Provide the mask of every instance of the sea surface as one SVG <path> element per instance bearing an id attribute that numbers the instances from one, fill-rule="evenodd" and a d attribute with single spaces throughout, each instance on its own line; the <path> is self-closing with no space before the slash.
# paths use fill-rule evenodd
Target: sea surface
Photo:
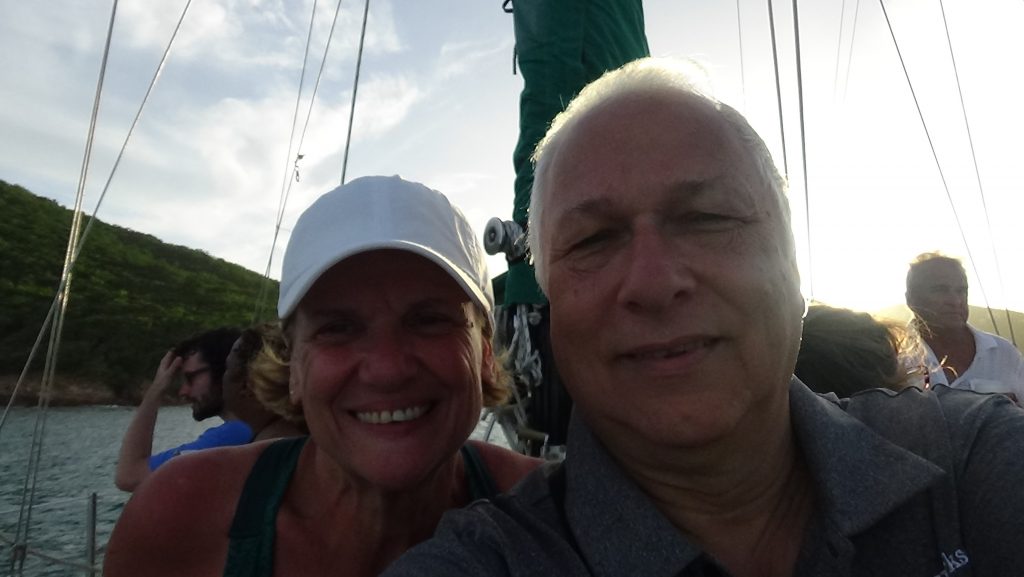
<path id="1" fill-rule="evenodd" d="M 97 494 L 96 540 L 98 548 L 95 560 L 100 561 L 111 531 L 129 495 L 114 487 L 114 473 L 122 437 L 134 411 L 132 407 L 89 406 L 72 408 L 49 408 L 44 421 L 39 419 L 40 411 L 34 408 L 13 408 L 0 432 L 0 543 L 3 553 L 0 557 L 0 575 L 53 576 L 86 575 L 86 572 L 32 555 L 27 555 L 21 573 L 11 569 L 9 543 L 1 539 L 15 534 L 19 517 L 26 518 L 21 507 L 26 481 L 33 434 L 37 427 L 43 426 L 44 435 L 29 524 L 28 543 L 30 550 L 80 564 L 85 564 L 87 547 L 87 506 L 91 493 Z M 221 423 L 216 417 L 199 424 L 192 419 L 190 407 L 167 407 L 160 410 L 154 437 L 154 450 L 158 451 L 192 440 L 205 429 Z"/>
<path id="2" fill-rule="evenodd" d="M 129 494 L 120 491 L 113 485 L 114 473 L 122 437 L 134 411 L 132 407 L 91 406 L 70 408 L 52 408 L 45 412 L 45 421 L 39 419 L 41 411 L 34 408 L 13 408 L 0 432 L 0 575 L 43 577 L 87 575 L 87 571 L 30 554 L 19 571 L 11 566 L 10 545 L 8 541 L 15 532 L 20 517 L 29 519 L 29 550 L 84 566 L 87 556 L 87 505 L 92 493 L 97 494 L 96 561 L 101 562 L 106 543 Z M 221 424 L 216 417 L 198 424 L 192 419 L 190 407 L 164 407 L 159 413 L 154 440 L 154 452 L 192 440 L 207 428 Z M 27 483 L 26 474 L 30 459 L 33 431 L 42 426 L 45 433 L 30 515 L 23 514 L 21 506 Z M 482 422 L 472 437 L 482 439 L 487 426 Z M 504 438 L 496 428 L 497 443 L 504 444 Z"/>

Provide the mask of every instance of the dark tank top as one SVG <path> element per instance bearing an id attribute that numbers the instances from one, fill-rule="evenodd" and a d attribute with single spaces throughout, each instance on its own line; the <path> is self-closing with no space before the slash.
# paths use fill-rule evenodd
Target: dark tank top
<path id="1" fill-rule="evenodd" d="M 300 453 L 308 437 L 296 437 L 277 440 L 268 446 L 259 457 L 253 467 L 241 493 L 229 534 L 229 545 L 223 577 L 271 577 L 273 570 L 273 556 L 277 513 L 296 466 Z M 460 449 L 465 465 L 466 476 L 472 500 L 491 498 L 498 494 L 494 480 L 476 449 L 468 442 Z"/>

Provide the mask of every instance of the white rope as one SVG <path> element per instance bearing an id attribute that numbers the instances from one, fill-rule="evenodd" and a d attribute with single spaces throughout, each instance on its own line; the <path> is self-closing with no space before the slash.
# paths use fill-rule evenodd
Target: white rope
<path id="1" fill-rule="evenodd" d="M 17 549 L 26 551 L 34 497 L 38 479 L 38 472 L 45 426 L 60 340 L 72 274 L 85 241 L 97 221 L 96 215 L 104 200 L 147 102 L 161 74 L 179 30 L 191 4 L 191 0 L 187 1 L 146 92 L 130 126 L 88 223 L 79 237 L 73 229 L 69 237 L 69 244 L 64 268 L 57 292 L 12 396 L 0 425 L 6 420 L 6 416 L 37 352 L 43 336 L 52 327 L 49 346 L 39 396 L 40 413 L 37 417 L 30 450 L 30 459 L 23 487 L 21 507 L 15 535 Z M 114 14 L 112 12 L 107 48 L 109 52 L 109 39 L 112 34 Z M 24 560 L 23 555 L 18 562 L 18 573 Z M 87 157 L 91 148 L 91 142 L 87 147 Z M 80 201 L 75 204 L 81 211 Z M 93 108 L 98 112 L 98 104 Z M 80 183 L 80 190 L 85 186 Z"/>
<path id="2" fill-rule="evenodd" d="M 352 132 L 352 127 L 354 119 L 354 112 L 357 99 L 357 95 L 363 52 L 370 0 L 366 0 L 364 6 L 364 11 L 354 79 L 350 113 L 345 146 L 340 184 L 344 185 L 346 181 L 347 168 Z"/>
<path id="3" fill-rule="evenodd" d="M 292 173 L 290 169 L 294 147 L 295 129 L 297 125 L 302 93 L 307 66 L 315 20 L 317 1 L 313 0 L 310 20 L 307 33 L 307 38 L 293 113 L 293 117 L 285 163 L 285 167 L 281 193 L 275 221 L 275 229 L 262 284 L 254 306 L 252 322 L 257 323 L 260 317 L 270 281 L 270 276 L 274 252 L 278 240 L 288 195 L 291 187 Z M 298 157 L 294 162 L 294 172 L 298 171 Z"/>
<path id="4" fill-rule="evenodd" d="M 532 305 L 526 304 L 518 304 L 513 318 L 513 336 L 510 342 L 509 352 L 513 359 L 516 376 L 522 376 L 528 385 L 539 385 L 542 380 L 542 370 L 539 352 L 533 349 L 529 332 L 529 325 L 537 325 L 540 321 L 540 313 L 536 311 Z"/>

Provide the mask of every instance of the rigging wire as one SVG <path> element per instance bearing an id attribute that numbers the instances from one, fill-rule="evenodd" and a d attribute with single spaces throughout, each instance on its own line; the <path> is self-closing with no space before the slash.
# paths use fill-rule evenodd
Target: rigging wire
<path id="1" fill-rule="evenodd" d="M 340 185 L 345 184 L 350 147 L 354 114 L 357 96 L 366 29 L 370 0 L 365 0 L 362 28 L 357 58 L 348 126 L 343 160 L 343 164 Z"/>
<path id="2" fill-rule="evenodd" d="M 270 271 L 274 252 L 277 243 L 292 185 L 299 180 L 298 163 L 304 156 L 302 152 L 297 152 L 293 163 L 294 181 L 286 167 L 285 176 L 285 184 L 279 206 L 275 227 L 275 231 L 260 296 L 257 301 L 257 307 L 254 313 L 253 322 L 258 322 L 266 296 L 266 290 L 270 281 Z M 309 124 L 332 41 L 342 3 L 342 0 L 338 0 L 333 17 L 331 26 L 307 109 L 301 133 L 295 150 L 301 151 Z M 311 38 L 307 37 L 307 56 Z M 295 131 L 296 117 L 293 121 L 292 135 Z M 303 71 L 304 77 L 306 64 L 304 58 Z M 291 145 L 287 156 L 291 159 Z M 299 92 L 301 93 L 302 80 L 300 80 Z M 310 30 L 312 32 L 312 20 Z"/>
<path id="3" fill-rule="evenodd" d="M 992 228 L 975 149 L 965 106 L 962 90 L 948 26 L 943 0 L 938 0 L 941 12 L 952 64 L 969 145 L 980 197 L 988 231 L 999 284 L 1001 292 L 1005 295 L 1005 287 L 995 243 L 991 234 Z M 1010 339 L 1015 347 L 1017 343 L 1008 306 L 1004 308 L 1009 329 Z M 995 324 L 995 320 L 993 315 L 993 328 L 998 333 L 998 328 Z"/>
<path id="4" fill-rule="evenodd" d="M 68 276 L 68 285 L 70 282 L 69 263 L 81 236 L 79 232 L 81 227 L 82 204 L 93 142 L 106 69 L 109 57 L 110 47 L 118 0 L 113 0 L 112 8 L 104 50 L 102 56 L 101 63 L 87 137 L 83 160 L 76 192 L 76 198 L 63 268 L 62 277 Z M 24 368 L 22 373 L 17 382 L 2 416 L 0 416 L 0 433 L 1 435 L 7 417 L 31 363 L 52 320 L 56 304 L 50 308 L 44 321 L 43 326 L 32 348 L 29 359 Z M 58 299 L 63 289 L 58 288 Z M 61 307 L 66 305 L 62 302 Z"/>
<path id="5" fill-rule="evenodd" d="M 294 109 L 287 154 L 286 154 L 284 175 L 282 184 L 282 188 L 275 220 L 275 229 L 262 284 L 254 306 L 252 322 L 255 323 L 259 321 L 270 282 L 270 275 L 274 253 L 279 235 L 287 198 L 292 179 L 292 172 L 289 168 L 292 161 L 293 146 L 302 93 L 307 66 L 316 12 L 317 0 L 313 0 L 302 67 L 300 74 L 299 82 Z M 294 169 L 297 173 L 297 158 Z"/>
<path id="6" fill-rule="evenodd" d="M 840 66 L 842 42 L 845 19 L 845 10 L 846 0 L 843 0 L 841 4 L 840 15 L 840 21 L 839 32 L 837 41 L 836 60 L 836 64 L 834 78 L 834 98 L 838 101 L 838 79 Z"/>
<path id="7" fill-rule="evenodd" d="M 22 501 L 16 532 L 16 539 L 20 538 L 27 542 L 36 487 L 46 419 L 56 366 L 57 357 L 73 270 L 86 240 L 97 220 L 96 215 L 105 198 L 132 135 L 155 85 L 162 72 L 174 41 L 191 4 L 191 0 L 187 1 L 136 114 L 131 124 L 89 221 L 77 239 L 74 229 L 70 234 L 69 247 L 57 292 L 19 380 L 16 385 L 7 409 L 4 414 L 4 420 L 17 392 L 20 387 L 37 352 L 43 336 L 50 327 L 55 324 L 50 334 L 50 341 L 40 390 L 39 405 L 40 413 L 37 417 L 30 454 L 30 461 L 23 488 Z M 115 0 L 104 55 L 86 150 L 86 166 L 90 157 L 99 97 L 102 90 L 102 82 L 108 57 L 116 9 Z M 81 200 L 77 199 L 75 208 L 81 212 Z M 79 190 L 84 191 L 84 182 L 79 182 Z M 82 178 L 88 173 L 84 167 L 81 173 Z M 18 568 L 19 573 L 24 560 L 23 555 Z"/>
<path id="8" fill-rule="evenodd" d="M 808 260 L 808 286 L 810 294 L 810 298 L 814 298 L 813 265 L 813 252 L 811 248 L 811 222 L 810 218 L 811 208 L 809 197 L 809 189 L 806 140 L 803 95 L 802 72 L 802 63 L 800 46 L 800 31 L 798 13 L 798 0 L 793 0 L 792 4 L 793 14 L 797 85 L 798 108 L 799 114 L 800 146 L 802 167 L 805 208 L 805 214 L 808 244 L 807 256 Z"/>
<path id="9" fill-rule="evenodd" d="M 81 218 L 85 184 L 87 177 L 99 108 L 108 60 L 118 0 L 113 0 L 111 14 L 97 83 L 83 158 L 76 194 L 76 198 L 62 275 L 68 279 L 66 283 L 62 282 L 63 289 L 68 288 L 70 283 L 70 264 L 76 247 L 80 240 Z M 64 290 L 59 289 L 57 297 L 60 301 L 60 306 L 51 306 L 40 332 L 32 349 L 30 360 L 34 357 L 57 308 L 66 309 L 66 296 Z M 0 435 L 7 417 L 31 363 L 27 362 L 0 419 Z M 40 400 L 44 397 L 41 385 Z M 33 453 L 30 449 L 30 463 Z"/>
<path id="10" fill-rule="evenodd" d="M 781 92 L 781 82 L 779 70 L 779 61 L 776 34 L 776 28 L 774 20 L 773 0 L 768 0 L 768 8 L 769 22 L 776 89 L 777 103 L 779 115 L 779 122 L 784 174 L 788 181 L 789 176 L 787 147 L 786 144 Z"/>
<path id="11" fill-rule="evenodd" d="M 909 88 L 920 120 L 948 200 L 959 232 L 972 268 L 976 276 L 980 279 L 976 263 L 969 245 L 946 178 L 937 154 L 936 149 L 911 80 L 888 14 L 886 9 L 884 0 L 878 0 L 881 8 Z M 983 284 L 980 288 L 985 305 L 994 327 L 996 326 L 994 314 L 988 303 L 988 299 Z"/>
<path id="12" fill-rule="evenodd" d="M 67 270 L 63 274 L 57 289 L 57 295 L 51 303 L 50 308 L 27 360 L 24 369 L 15 386 L 12 400 L 26 377 L 28 368 L 36 355 L 43 336 L 52 324 L 60 298 L 60 294 L 75 266 L 84 243 L 96 222 L 96 216 L 109 190 L 110 186 L 145 107 L 158 80 L 161 75 L 171 48 L 192 0 L 186 0 L 186 4 L 146 92 L 130 126 L 96 204 L 77 245 Z M 8 411 L 11 403 L 7 407 Z"/>
<path id="13" fill-rule="evenodd" d="M 106 65 L 110 59 L 112 39 L 114 35 L 114 24 L 118 9 L 118 0 L 114 0 L 111 10 L 111 19 L 106 31 L 106 35 L 92 106 L 79 175 L 71 226 L 60 285 L 53 305 L 48 313 L 33 350 L 34 355 L 53 317 L 54 311 L 57 311 L 57 328 L 51 331 L 48 352 L 39 389 L 38 410 L 29 451 L 29 460 L 22 489 L 22 501 L 18 507 L 17 520 L 14 531 L 14 544 L 24 544 L 20 549 L 28 551 L 29 529 L 32 522 L 32 504 L 35 500 L 36 485 L 49 405 L 49 396 L 56 360 L 56 349 L 67 310 L 71 287 L 71 265 L 81 237 L 82 223 L 82 202 L 85 195 L 85 184 L 89 171 L 89 162 L 92 156 L 92 142 L 96 133 L 96 120 L 99 115 L 99 103 L 106 74 Z M 0 423 L 0 433 L 21 382 L 31 365 L 31 358 L 14 388 Z M 16 563 L 17 573 L 22 572 L 25 562 L 25 554 L 11 559 L 11 570 Z"/>
<path id="14" fill-rule="evenodd" d="M 298 150 L 301 150 L 311 117 L 313 108 L 318 90 L 325 67 L 329 51 L 341 6 L 343 0 L 338 0 L 331 28 L 329 34 L 312 93 L 301 133 L 299 139 Z M 296 168 L 298 161 L 304 156 L 298 153 L 296 161 Z M 297 171 L 295 181 L 299 181 Z M 287 203 L 287 193 L 284 202 Z M 280 216 L 283 218 L 283 210 Z M 291 186 L 289 183 L 289 192 Z"/>
<path id="15" fill-rule="evenodd" d="M 746 80 L 744 60 L 742 24 L 741 13 L 740 0 L 736 0 L 737 21 L 738 35 L 738 43 L 740 62 L 741 80 L 743 103 L 744 111 L 746 108 L 747 101 L 746 98 Z"/>
<path id="16" fill-rule="evenodd" d="M 848 59 L 845 77 L 844 80 L 844 100 L 848 90 L 850 73 L 852 65 L 853 48 L 855 44 L 856 35 L 859 12 L 860 0 L 856 0 L 850 40 L 850 49 L 848 55 Z"/>

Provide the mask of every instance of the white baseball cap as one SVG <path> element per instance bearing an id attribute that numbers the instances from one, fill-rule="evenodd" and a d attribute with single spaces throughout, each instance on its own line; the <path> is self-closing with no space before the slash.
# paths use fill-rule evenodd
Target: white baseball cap
<path id="1" fill-rule="evenodd" d="M 370 176 L 354 180 L 323 195 L 304 211 L 293 229 L 283 260 L 278 313 L 281 319 L 288 317 L 318 278 L 335 264 L 356 254 L 383 249 L 404 250 L 427 258 L 445 270 L 463 289 L 472 300 L 490 314 L 495 303 L 481 243 L 462 212 L 451 204 L 444 195 L 421 184 L 403 180 L 398 176 Z"/>

